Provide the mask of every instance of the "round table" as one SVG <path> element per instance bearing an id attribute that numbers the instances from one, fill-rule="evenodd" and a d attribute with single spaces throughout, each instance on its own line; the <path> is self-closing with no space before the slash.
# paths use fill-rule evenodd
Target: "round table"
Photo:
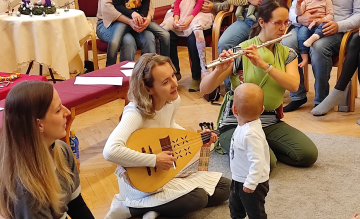
<path id="1" fill-rule="evenodd" d="M 79 73 L 83 68 L 83 61 L 80 55 L 82 45 L 91 35 L 91 29 L 84 13 L 81 10 L 71 9 L 67 12 L 62 9 L 56 9 L 60 14 L 52 14 L 44 16 L 37 16 L 22 15 L 18 17 L 14 14 L 13 16 L 3 15 L 0 16 L 0 37 L 2 48 L 0 51 L 0 71 L 5 72 L 17 72 L 22 67 L 33 61 L 47 66 L 57 73 L 62 77 L 66 79 L 70 78 L 70 71 L 77 70 Z"/>

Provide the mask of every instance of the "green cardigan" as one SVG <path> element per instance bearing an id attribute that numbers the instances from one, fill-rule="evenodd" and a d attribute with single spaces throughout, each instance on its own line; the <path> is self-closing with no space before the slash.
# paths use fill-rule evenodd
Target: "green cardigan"
<path id="1" fill-rule="evenodd" d="M 264 102 L 265 110 L 269 111 L 277 109 L 283 102 L 283 98 L 285 89 L 278 84 L 273 78 L 262 69 L 252 64 L 250 60 L 246 56 L 242 56 L 243 74 L 244 82 L 248 83 L 252 83 L 256 84 L 260 86 L 264 92 Z M 280 44 L 281 43 L 275 43 L 274 54 L 266 47 L 259 48 L 258 51 L 259 54 L 264 61 L 271 64 L 276 68 L 280 70 L 285 71 L 285 64 L 289 54 L 289 48 Z M 240 44 L 241 48 L 245 48 L 251 45 L 260 45 L 261 42 L 257 36 Z M 237 87 L 240 84 L 239 75 L 231 75 L 230 79 L 233 88 Z"/>

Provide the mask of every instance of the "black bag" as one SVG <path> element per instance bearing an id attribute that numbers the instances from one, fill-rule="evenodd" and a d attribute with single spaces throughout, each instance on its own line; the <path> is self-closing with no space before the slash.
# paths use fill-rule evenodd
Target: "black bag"
<path id="1" fill-rule="evenodd" d="M 205 100 L 208 100 L 206 101 L 211 102 L 212 105 L 222 105 L 219 103 L 214 103 L 214 101 L 218 101 L 219 100 L 221 95 L 223 95 L 220 92 L 220 86 L 218 86 L 215 90 L 208 94 L 205 94 L 203 95 Z"/>
<path id="2" fill-rule="evenodd" d="M 91 61 L 85 60 L 84 63 L 84 67 L 86 70 L 84 73 L 84 74 L 94 71 L 94 63 Z"/>

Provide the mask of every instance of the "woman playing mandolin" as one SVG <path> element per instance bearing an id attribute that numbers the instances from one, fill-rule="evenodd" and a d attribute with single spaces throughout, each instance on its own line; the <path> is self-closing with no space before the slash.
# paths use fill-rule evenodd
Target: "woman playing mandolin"
<path id="1" fill-rule="evenodd" d="M 157 169 L 168 170 L 172 168 L 176 159 L 170 151 L 165 151 L 157 154 L 141 153 L 127 147 L 126 143 L 130 135 L 137 130 L 147 128 L 171 128 L 184 129 L 175 122 L 175 115 L 180 103 L 180 98 L 177 91 L 177 80 L 174 73 L 175 69 L 169 58 L 154 54 L 144 54 L 136 63 L 131 77 L 128 98 L 130 102 L 124 109 L 121 121 L 111 134 L 105 146 L 103 154 L 106 160 L 110 161 L 119 165 L 116 172 L 118 179 L 120 193 L 115 195 L 108 213 L 105 218 L 129 218 L 144 215 L 144 218 L 156 218 L 159 214 L 171 217 L 174 216 L 181 216 L 196 211 L 205 207 L 218 205 L 228 199 L 230 180 L 222 177 L 221 173 L 202 171 L 197 172 L 183 178 L 174 178 L 157 191 L 152 193 L 146 193 L 138 190 L 133 187 L 130 182 L 125 168 L 130 167 L 156 167 Z M 216 135 L 212 134 L 209 144 L 217 140 Z"/>
<path id="2" fill-rule="evenodd" d="M 296 92 L 299 86 L 300 79 L 298 69 L 297 56 L 294 50 L 276 43 L 257 49 L 256 45 L 278 38 L 284 34 L 286 29 L 292 24 L 288 18 L 288 8 L 283 0 L 264 0 L 259 7 L 258 12 L 258 23 L 253 26 L 251 32 L 252 38 L 244 42 L 239 45 L 246 54 L 235 59 L 234 62 L 224 62 L 216 67 L 210 74 L 203 78 L 200 87 L 202 93 L 209 93 L 213 90 L 229 76 L 233 90 L 239 85 L 241 80 L 248 83 L 254 83 L 261 87 L 264 93 L 264 102 L 265 110 L 260 118 L 266 137 L 270 147 L 271 168 L 274 168 L 277 160 L 292 166 L 309 167 L 317 160 L 318 152 L 316 147 L 312 141 L 304 134 L 298 130 L 288 125 L 280 120 L 283 116 L 282 111 L 283 98 L 285 90 Z M 237 121 L 230 109 L 232 104 L 233 93 L 231 90 L 224 98 L 223 104 L 220 112 L 219 121 L 220 134 L 219 141 L 223 149 L 228 151 L 231 137 L 237 125 Z M 219 57 L 230 57 L 234 53 L 231 51 L 224 51 Z M 243 69 L 243 75 L 240 74 Z"/>

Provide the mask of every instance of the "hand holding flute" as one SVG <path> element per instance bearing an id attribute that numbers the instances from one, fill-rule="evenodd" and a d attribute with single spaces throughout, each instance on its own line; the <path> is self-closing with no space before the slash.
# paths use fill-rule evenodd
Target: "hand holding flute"
<path id="1" fill-rule="evenodd" d="M 245 56 L 252 62 L 252 64 L 264 70 L 268 69 L 269 68 L 269 64 L 264 61 L 260 56 L 257 51 L 257 47 L 256 45 L 252 45 L 242 50 L 245 52 Z"/>
<path id="2" fill-rule="evenodd" d="M 266 69 L 269 67 L 268 64 L 264 61 L 262 59 L 258 53 L 257 51 L 257 47 L 256 45 L 252 45 L 248 47 L 247 47 L 242 50 L 243 55 L 244 55 L 256 66 L 265 70 Z M 234 60 L 232 57 L 234 57 L 234 54 L 231 49 L 227 51 L 224 50 L 219 56 L 219 58 L 230 58 L 232 59 L 226 60 L 228 61 L 219 62 L 216 66 L 216 70 L 222 72 L 228 69 Z"/>
<path id="3" fill-rule="evenodd" d="M 232 64 L 234 60 L 235 59 L 230 59 L 230 60 L 223 62 L 218 65 L 217 65 L 215 69 L 218 71 L 223 72 L 229 68 Z M 234 54 L 231 50 L 230 48 L 228 51 L 224 50 L 223 51 L 220 55 L 219 53 L 219 58 L 228 58 L 234 56 Z"/>
<path id="4" fill-rule="evenodd" d="M 230 60 L 231 59 L 244 55 L 246 55 L 246 53 L 244 50 L 240 50 L 231 56 L 230 57 L 226 56 L 225 57 L 219 56 L 219 58 L 213 61 L 207 65 L 205 67 L 208 69 L 221 64 Z M 269 45 L 273 44 L 280 41 L 284 38 L 288 37 L 292 35 L 292 33 L 287 33 L 289 34 L 282 35 L 281 37 L 268 41 L 257 46 L 254 48 L 258 49 L 262 47 L 265 47 Z"/>

